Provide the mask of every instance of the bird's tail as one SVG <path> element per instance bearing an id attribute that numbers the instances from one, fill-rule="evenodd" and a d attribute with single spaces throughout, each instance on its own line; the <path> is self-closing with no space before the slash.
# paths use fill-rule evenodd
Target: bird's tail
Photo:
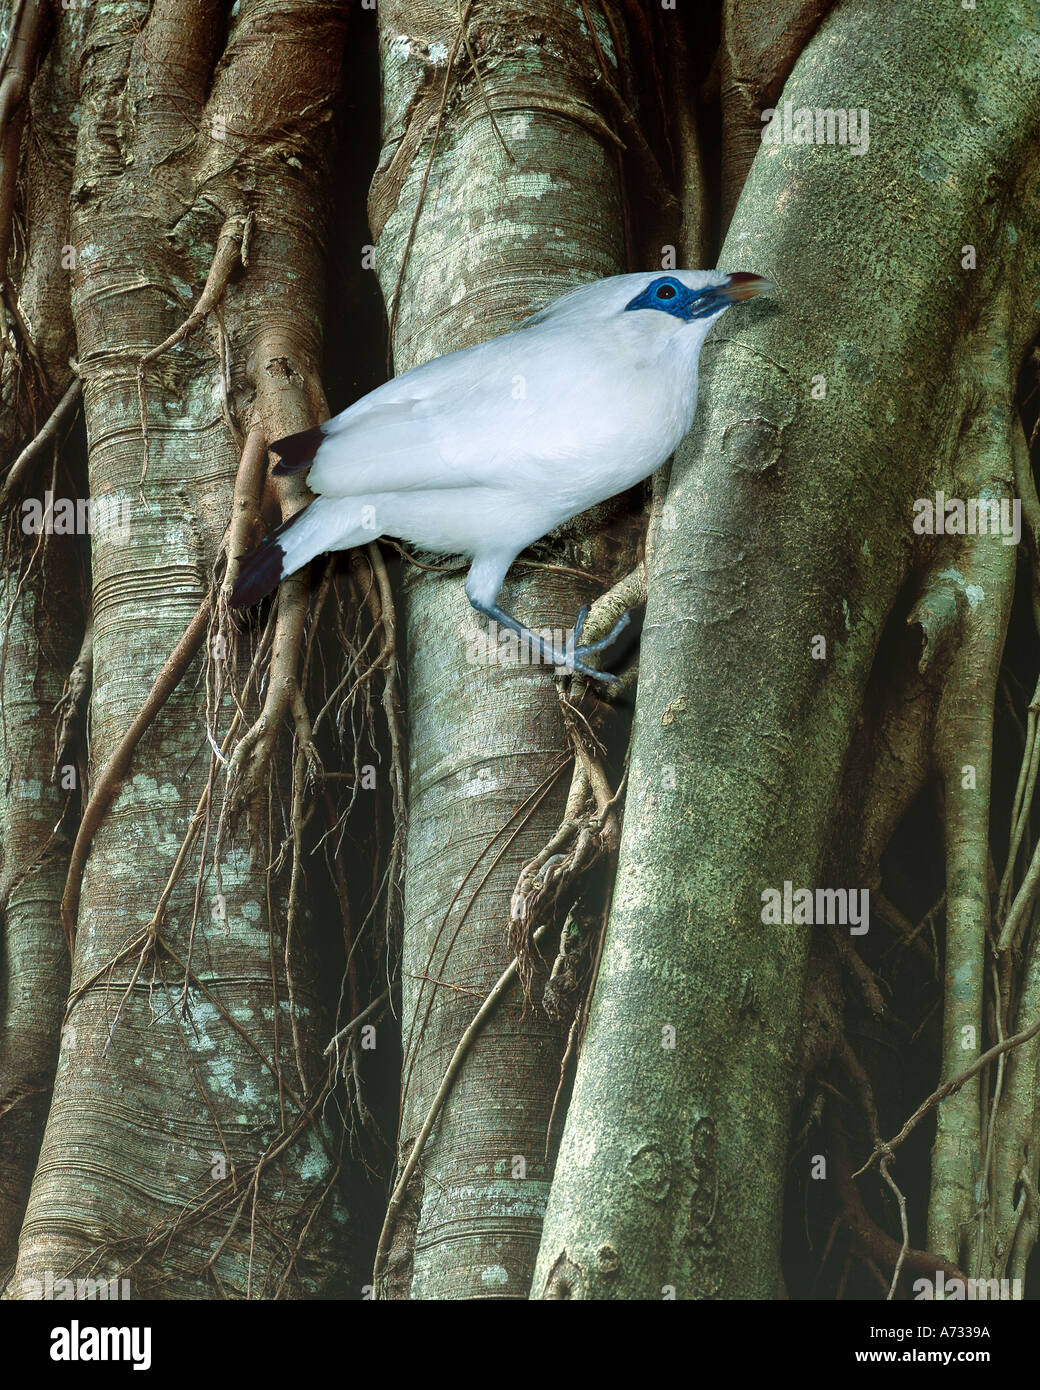
<path id="1" fill-rule="evenodd" d="M 301 568 L 317 555 L 329 550 L 345 549 L 377 539 L 377 533 L 362 523 L 362 508 L 359 500 L 319 497 L 276 528 L 264 542 L 240 561 L 239 571 L 229 602 L 232 607 L 241 608 L 250 607 L 275 588 L 281 581 Z"/>

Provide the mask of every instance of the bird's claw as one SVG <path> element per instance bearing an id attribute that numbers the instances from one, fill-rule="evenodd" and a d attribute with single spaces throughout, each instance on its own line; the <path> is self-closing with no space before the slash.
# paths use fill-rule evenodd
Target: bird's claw
<path id="1" fill-rule="evenodd" d="M 579 659 L 585 655 L 598 652 L 613 644 L 622 631 L 629 625 L 631 618 L 630 611 L 626 610 L 617 621 L 607 635 L 595 643 L 580 645 L 580 636 L 589 613 L 588 605 L 582 607 L 575 622 L 574 633 L 574 656 Z"/>
<path id="2" fill-rule="evenodd" d="M 606 672 L 590 667 L 575 659 L 561 664 L 557 670 L 557 675 L 569 677 L 576 675 L 580 675 L 612 687 L 620 687 L 622 683 L 621 679 L 612 673 Z"/>
<path id="3" fill-rule="evenodd" d="M 580 645 L 580 637 L 590 611 L 586 604 L 580 609 L 574 625 L 573 642 L 563 669 L 566 674 L 580 674 L 609 686 L 618 687 L 622 685 L 621 679 L 611 673 L 598 670 L 584 664 L 583 658 L 591 654 L 598 653 L 611 645 L 630 622 L 630 615 L 628 611 L 622 614 L 609 633 L 602 639 L 593 643 Z"/>

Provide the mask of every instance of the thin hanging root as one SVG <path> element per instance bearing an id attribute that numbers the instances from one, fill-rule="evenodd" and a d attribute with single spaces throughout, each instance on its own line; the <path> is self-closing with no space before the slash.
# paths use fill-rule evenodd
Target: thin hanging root
<path id="1" fill-rule="evenodd" d="M 391 297 L 387 338 L 387 359 L 389 368 L 391 347 L 393 343 L 399 309 L 403 281 L 411 249 L 417 230 L 431 173 L 435 162 L 454 69 L 465 32 L 473 0 L 466 0 L 459 15 L 459 25 L 447 58 L 443 84 L 427 164 L 420 183 L 416 204 L 402 254 L 400 267 Z"/>
<path id="2" fill-rule="evenodd" d="M 546 923 L 556 904 L 599 859 L 616 854 L 621 837 L 616 807 L 623 793 L 624 777 L 616 793 L 612 790 L 600 756 L 602 750 L 584 715 L 560 688 L 561 708 L 575 754 L 574 770 L 562 821 L 545 847 L 521 869 L 511 900 L 508 944 L 516 959 L 525 1002 L 529 1000 L 533 974 L 533 963 L 530 950 L 532 925 Z M 618 594 L 614 606 L 606 608 L 601 619 L 607 632 L 627 605 L 625 593 L 617 585 L 610 595 Z"/>
<path id="3" fill-rule="evenodd" d="M 9 281 L 3 284 L 3 298 L 9 313 L 16 324 L 21 338 L 24 343 L 35 369 L 40 387 L 45 395 L 49 395 L 51 390 L 49 378 L 30 330 L 19 305 L 17 295 Z"/>
<path id="4" fill-rule="evenodd" d="M 529 1001 L 533 974 L 531 954 L 532 924 L 546 922 L 563 890 L 598 856 L 593 827 L 592 794 L 586 764 L 576 754 L 575 763 L 563 818 L 555 833 L 539 853 L 522 867 L 511 898 L 509 926 L 507 944 L 516 961 L 525 1003 Z"/>
<path id="5" fill-rule="evenodd" d="M 304 794 L 309 774 L 320 774 L 321 764 L 313 739 L 311 722 L 304 697 L 298 683 L 294 683 L 291 704 L 296 730 L 297 748 L 293 766 L 291 819 L 292 856 L 290 878 L 286 909 L 286 923 L 283 960 L 295 1057 L 302 1090 L 306 1092 L 311 1087 L 305 1064 L 305 1052 L 299 1032 L 292 953 L 297 915 L 297 909 L 303 852 L 303 833 L 305 824 Z"/>
<path id="6" fill-rule="evenodd" d="M 405 1198 L 408 1187 L 438 1117 L 448 1097 L 455 1079 L 469 1050 L 484 1024 L 510 986 L 517 973 L 517 964 L 513 960 L 499 978 L 461 1037 L 448 1064 L 437 1092 L 390 1197 L 376 1252 L 372 1280 L 376 1298 L 380 1298 L 380 1284 L 399 1212 Z M 545 924 L 534 933 L 531 944 L 536 944 L 549 928 Z"/>
<path id="7" fill-rule="evenodd" d="M 978 1057 L 972 1064 L 957 1075 L 942 1083 L 926 1100 L 922 1102 L 893 1138 L 881 1144 L 877 1144 L 865 1163 L 851 1175 L 857 1177 L 868 1169 L 876 1159 L 889 1156 L 909 1135 L 924 1116 L 949 1096 L 957 1092 L 964 1084 L 978 1075 L 986 1066 L 1014 1048 L 1018 1047 L 1040 1033 L 1040 1018 L 1028 1027 L 996 1044 Z"/>
<path id="8" fill-rule="evenodd" d="M 850 1233 L 861 1251 L 893 1269 L 892 1282 L 881 1280 L 887 1298 L 891 1298 L 899 1275 L 904 1269 L 933 1278 L 941 1270 L 948 1280 L 965 1280 L 965 1275 L 957 1264 L 927 1251 L 912 1248 L 905 1232 L 902 1241 L 897 1240 L 879 1227 L 868 1213 L 854 1180 L 856 1174 L 851 1173 L 847 1142 L 840 1121 L 829 1126 L 829 1134 L 834 1161 L 834 1173 L 841 1210 L 839 1220 Z"/>
<path id="9" fill-rule="evenodd" d="M 563 1056 L 560 1064 L 559 1077 L 546 1126 L 544 1161 L 549 1164 L 553 1129 L 560 1099 L 563 1095 L 567 1069 L 574 1055 L 582 1022 L 582 1012 L 579 1008 L 575 1014 L 570 1026 Z"/>
<path id="10" fill-rule="evenodd" d="M 175 688 L 206 637 L 213 609 L 213 595 L 207 595 L 179 642 L 161 669 L 138 715 L 103 769 L 93 788 L 82 817 L 71 855 L 61 910 L 63 930 L 71 953 L 74 945 L 75 927 L 84 870 L 91 843 L 125 776 L 138 743 Z M 248 495 L 249 486 L 256 486 L 256 475 L 263 462 L 262 437 L 256 438 L 251 434 L 236 478 L 235 501 Z M 239 535 L 237 527 L 246 525 L 240 519 L 244 509 L 239 509 L 232 519 L 231 535 Z M 76 665 L 85 656 L 82 649 Z"/>
<path id="11" fill-rule="evenodd" d="M 134 970 L 117 1007 L 115 1015 L 109 1028 L 102 1055 L 107 1056 L 125 1005 L 132 993 L 147 958 L 155 952 L 159 929 L 157 921 L 153 918 L 145 930 L 140 952 Z"/>
<path id="12" fill-rule="evenodd" d="M 582 825 L 591 795 L 587 772 L 583 763 L 576 759 L 563 818 L 555 833 L 541 851 L 522 868 L 511 901 L 511 917 L 515 919 L 529 917 L 532 910 L 532 895 L 539 891 L 546 866 L 563 858 L 562 851 L 571 841 Z"/>
<path id="13" fill-rule="evenodd" d="M 346 967 L 346 983 L 351 1011 L 356 1015 L 360 1010 L 360 993 L 357 964 L 355 957 L 355 936 L 350 904 L 350 896 L 341 856 L 334 850 L 327 858 L 331 863 L 333 883 L 340 909 Z M 339 817 L 327 784 L 321 787 L 321 797 L 326 816 L 327 832 L 334 846 L 337 835 L 342 826 L 344 817 Z"/>
<path id="14" fill-rule="evenodd" d="M 875 1098 L 869 1076 L 850 1045 L 844 1039 L 839 1055 L 860 1095 L 862 1106 L 868 1118 L 872 1138 L 876 1144 L 883 1144 Z M 895 1298 L 901 1273 L 910 1253 L 910 1239 L 906 1200 L 904 1195 L 892 1176 L 889 1167 L 891 1156 L 886 1154 L 880 1160 L 881 1175 L 895 1197 L 899 1209 L 902 1242 L 895 1261 L 892 1278 L 887 1297 L 888 1302 Z M 840 1157 L 843 1174 L 847 1175 L 851 1167 L 846 1146 Z M 850 1177 L 847 1184 L 855 1195 L 855 1201 L 859 1202 L 859 1195 Z"/>
<path id="15" fill-rule="evenodd" d="M 26 476 L 35 460 L 57 439 L 61 431 L 74 414 L 82 393 L 82 384 L 79 376 L 75 376 L 50 416 L 31 442 L 27 444 L 10 467 L 0 492 L 0 514 L 4 511 L 12 495 Z"/>
<path id="16" fill-rule="evenodd" d="M 209 624 L 212 596 L 206 595 L 190 624 L 159 672 L 141 709 L 97 778 L 84 811 L 72 851 L 61 907 L 62 925 L 70 952 L 74 949 L 75 929 L 83 875 L 92 840 L 122 783 L 139 742 L 176 687 L 204 639 Z"/>
<path id="17" fill-rule="evenodd" d="M 180 846 L 169 875 L 156 906 L 150 927 L 155 927 L 163 921 L 169 901 L 184 869 L 199 833 L 207 819 L 212 793 L 212 778 L 209 778 L 199 799 Z M 232 719 L 221 746 L 216 752 L 222 760 L 233 740 L 243 716 L 237 710 Z M 190 935 L 188 957 L 190 963 L 191 945 Z M 193 919 L 192 928 L 193 933 L 195 924 Z"/>
<path id="18" fill-rule="evenodd" d="M 138 364 L 137 383 L 143 450 L 142 468 L 139 485 L 143 489 L 149 464 L 149 442 L 144 387 L 145 367 L 151 362 L 184 339 L 201 324 L 222 298 L 232 274 L 239 265 L 243 263 L 243 246 L 248 244 L 255 215 L 251 212 L 245 215 L 235 213 L 227 218 L 219 236 L 209 274 L 201 294 L 193 310 L 178 328 L 164 340 L 141 357 Z"/>
<path id="19" fill-rule="evenodd" d="M 306 570 L 302 570 L 283 581 L 278 591 L 278 605 L 265 701 L 259 717 L 242 738 L 228 763 L 226 791 L 217 832 L 217 854 L 223 845 L 230 821 L 242 805 L 253 806 L 258 802 L 282 724 L 290 710 L 297 687 L 297 668 L 308 608 L 309 584 Z"/>
<path id="20" fill-rule="evenodd" d="M 299 747 L 300 769 L 302 775 L 320 775 L 323 769 L 317 747 L 314 741 L 310 717 L 302 691 L 297 683 L 292 695 L 291 706 Z"/>
<path id="21" fill-rule="evenodd" d="M 1013 918 L 1009 910 L 1015 866 L 1034 796 L 1040 760 L 1040 681 L 1039 679 L 1028 707 L 1022 761 L 1012 809 L 1010 842 L 1005 869 L 998 894 L 998 916 L 1004 923 L 998 944 L 998 951 L 1006 951 L 1016 931 L 1026 900 L 1019 895 Z M 1029 868 L 1030 875 L 1035 872 L 1032 862 Z"/>
<path id="22" fill-rule="evenodd" d="M 323 1056 L 336 1055 L 338 1068 L 338 1051 L 340 1045 L 390 1001 L 390 990 L 386 989 L 343 1028 L 336 1033 L 324 1049 Z"/>
<path id="23" fill-rule="evenodd" d="M 426 995 L 425 1009 L 420 1019 L 420 1011 L 428 979 L 433 984 L 444 971 L 459 935 L 484 886 L 554 785 L 559 774 L 567 769 L 566 760 L 561 760 L 490 835 L 483 847 L 474 859 L 448 904 L 427 952 L 427 970 L 417 978 L 423 981 L 417 993 L 407 1033 L 404 1037 L 401 1087 L 399 1107 L 403 1113 L 419 1048 L 418 1043 L 423 1038 L 433 1005 L 436 985 Z M 435 966 L 435 959 L 452 914 L 472 878 L 474 882 L 460 911 L 454 929 L 442 952 L 439 967 Z M 487 854 L 491 857 L 482 875 L 476 876 Z"/>
<path id="24" fill-rule="evenodd" d="M 1028 821 L 1040 765 L 1040 679 L 1038 679 L 1028 710 L 1021 769 L 1013 803 L 1009 852 L 998 898 L 998 918 L 1002 923 L 997 950 L 1005 953 L 1012 944 L 1031 907 L 1040 883 L 1040 845 L 1035 851 L 1017 895 L 1011 900 L 1017 856 Z M 1040 425 L 1039 416 L 1027 446 L 1021 431 L 1014 431 L 1012 453 L 1015 481 L 1029 529 L 1033 580 L 1031 592 L 1034 623 L 1040 633 L 1040 502 L 1037 497 L 1030 459 Z M 1035 347 L 1032 354 L 1035 367 L 1039 359 Z"/>
<path id="25" fill-rule="evenodd" d="M 18 326 L 18 333 L 25 345 L 25 349 L 32 361 L 32 366 L 36 368 L 36 378 L 45 396 L 50 396 L 50 378 L 43 363 L 39 348 L 33 340 L 32 335 L 18 302 L 18 298 L 10 281 L 4 281 L 3 291 L 4 303 L 7 307 L 7 312 Z"/>
<path id="26" fill-rule="evenodd" d="M 384 634 L 383 650 L 379 658 L 385 663 L 381 704 L 391 744 L 390 768 L 392 797 L 391 802 L 394 830 L 390 847 L 386 883 L 384 932 L 386 941 L 392 940 L 394 930 L 395 892 L 399 892 L 404 862 L 404 832 L 407 820 L 406 775 L 406 754 L 397 663 L 396 616 L 391 585 L 382 552 L 377 543 L 371 543 L 366 549 L 379 594 L 379 622 Z"/>
<path id="27" fill-rule="evenodd" d="M 997 946 L 998 952 L 1005 953 L 1015 940 L 1021 927 L 1028 921 L 1040 884 L 1040 843 L 1036 846 L 1020 887 L 1010 907 L 1005 906 L 1010 895 L 1016 858 L 1029 815 L 1036 784 L 1040 746 L 1036 707 L 1037 693 L 1030 703 L 1027 725 L 1026 743 L 1012 818 L 1012 836 L 1006 868 L 1000 891 L 1000 904 L 1006 911 Z M 1036 690 L 1040 694 L 1040 681 Z"/>
<path id="28" fill-rule="evenodd" d="M 378 620 L 383 629 L 385 640 L 380 659 L 385 661 L 384 683 L 382 705 L 391 741 L 392 803 L 396 826 L 405 825 L 406 809 L 405 776 L 405 755 L 396 667 L 397 643 L 395 610 L 390 582 L 382 552 L 377 544 L 373 543 L 366 548 L 379 591 L 379 611 Z M 400 851 L 399 834 L 395 846 L 395 855 Z"/>

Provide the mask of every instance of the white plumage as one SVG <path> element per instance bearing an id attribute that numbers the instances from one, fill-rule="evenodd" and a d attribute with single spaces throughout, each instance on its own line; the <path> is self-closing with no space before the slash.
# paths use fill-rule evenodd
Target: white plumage
<path id="1" fill-rule="evenodd" d="M 435 552 L 461 554 L 473 560 L 465 588 L 472 605 L 543 648 L 550 660 L 604 679 L 580 660 L 592 647 L 559 654 L 495 604 L 506 572 L 521 550 L 570 518 L 644 479 L 668 458 L 692 423 L 696 404 L 699 353 L 711 324 L 735 300 L 749 298 L 769 285 L 757 276 L 710 271 L 619 275 L 585 285 L 561 297 L 508 333 L 422 364 L 384 384 L 323 425 L 270 446 L 282 456 L 275 473 L 310 469 L 307 483 L 318 497 L 243 561 L 231 602 L 246 607 L 318 554 L 392 536 Z"/>

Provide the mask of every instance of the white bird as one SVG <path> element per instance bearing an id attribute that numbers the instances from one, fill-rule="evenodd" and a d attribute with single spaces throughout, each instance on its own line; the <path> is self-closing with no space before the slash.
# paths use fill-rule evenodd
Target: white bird
<path id="1" fill-rule="evenodd" d="M 280 458 L 275 475 L 310 469 L 307 484 L 317 496 L 242 561 L 230 602 L 238 608 L 251 605 L 320 553 L 354 547 L 384 536 L 400 538 L 427 550 L 471 558 L 465 591 L 475 609 L 531 643 L 551 663 L 609 683 L 617 678 L 584 665 L 582 658 L 611 644 L 628 620 L 627 613 L 603 642 L 577 646 L 586 612 L 580 613 L 568 652 L 561 653 L 496 603 L 507 571 L 520 552 L 560 524 L 649 476 L 670 456 L 692 424 L 696 406 L 700 349 L 712 324 L 731 304 L 773 287 L 749 272 L 685 271 L 624 274 L 589 283 L 562 296 L 502 336 L 428 361 L 385 383 L 322 425 L 271 444 Z"/>

